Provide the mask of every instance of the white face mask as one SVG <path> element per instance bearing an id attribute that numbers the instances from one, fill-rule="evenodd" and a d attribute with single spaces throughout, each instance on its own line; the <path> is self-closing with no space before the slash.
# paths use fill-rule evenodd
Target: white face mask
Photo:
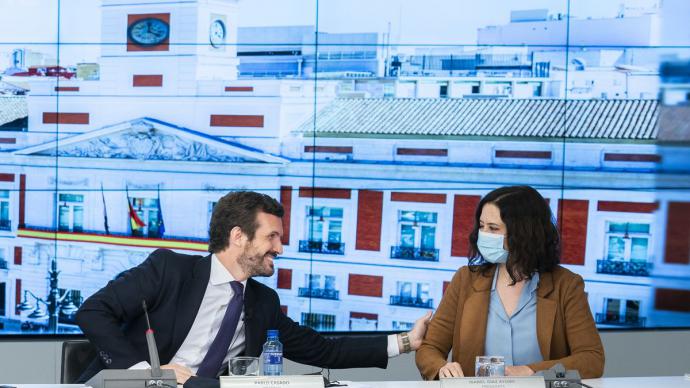
<path id="1" fill-rule="evenodd" d="M 504 244 L 504 235 L 486 233 L 478 230 L 478 235 L 477 246 L 482 257 L 488 262 L 496 264 L 507 262 L 508 255 L 509 253 L 503 248 Z"/>

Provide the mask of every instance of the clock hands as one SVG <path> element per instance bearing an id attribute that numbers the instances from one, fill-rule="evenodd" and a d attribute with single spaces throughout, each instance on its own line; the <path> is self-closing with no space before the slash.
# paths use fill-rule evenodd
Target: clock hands
<path id="1" fill-rule="evenodd" d="M 155 45 L 161 43 L 168 35 L 168 27 L 167 23 L 161 20 L 152 18 L 144 19 L 137 22 L 132 26 L 129 32 L 130 35 L 135 42 L 142 45 Z"/>

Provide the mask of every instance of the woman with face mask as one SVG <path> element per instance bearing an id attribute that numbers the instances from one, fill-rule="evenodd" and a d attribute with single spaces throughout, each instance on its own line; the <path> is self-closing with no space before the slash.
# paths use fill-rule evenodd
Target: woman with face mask
<path id="1" fill-rule="evenodd" d="M 560 363 L 567 369 L 577 369 L 583 378 L 601 377 L 604 367 L 604 350 L 588 304 L 583 278 L 558 265 L 560 256 L 560 240 L 548 202 L 535 190 L 527 185 L 498 188 L 482 198 L 475 213 L 474 228 L 470 235 L 469 265 L 459 269 L 448 287 L 430 324 L 424 342 L 416 353 L 416 363 L 424 379 L 430 380 L 445 377 L 474 376 L 476 356 L 504 356 L 506 375 L 525 376 Z M 452 349 L 452 360 L 446 361 Z"/>

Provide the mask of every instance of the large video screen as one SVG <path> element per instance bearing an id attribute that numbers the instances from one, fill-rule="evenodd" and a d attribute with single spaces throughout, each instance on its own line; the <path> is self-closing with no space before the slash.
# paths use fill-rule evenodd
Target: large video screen
<path id="1" fill-rule="evenodd" d="M 690 3 L 684 0 L 522 0 L 425 0 L 224 0 L 220 1 L 106 0 L 0 0 L 0 335 L 79 334 L 73 315 L 83 301 L 117 275 L 142 262 L 157 247 L 206 256 L 210 215 L 220 196 L 235 190 L 255 190 L 275 197 L 285 206 L 283 249 L 273 277 L 258 279 L 278 292 L 284 312 L 293 320 L 325 332 L 405 331 L 428 310 L 436 309 L 453 274 L 468 262 L 468 237 L 479 198 L 500 185 L 531 185 L 547 199 L 560 230 L 563 243 L 561 265 L 583 276 L 590 305 L 599 329 L 690 328 L 690 24 Z"/>

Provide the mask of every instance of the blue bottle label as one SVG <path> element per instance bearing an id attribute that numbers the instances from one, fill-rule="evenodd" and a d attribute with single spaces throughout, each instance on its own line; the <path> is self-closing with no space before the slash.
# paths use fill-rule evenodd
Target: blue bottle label
<path id="1" fill-rule="evenodd" d="M 264 362 L 267 364 L 282 364 L 283 360 L 282 359 L 282 354 L 269 353 L 265 353 L 264 358 Z"/>

